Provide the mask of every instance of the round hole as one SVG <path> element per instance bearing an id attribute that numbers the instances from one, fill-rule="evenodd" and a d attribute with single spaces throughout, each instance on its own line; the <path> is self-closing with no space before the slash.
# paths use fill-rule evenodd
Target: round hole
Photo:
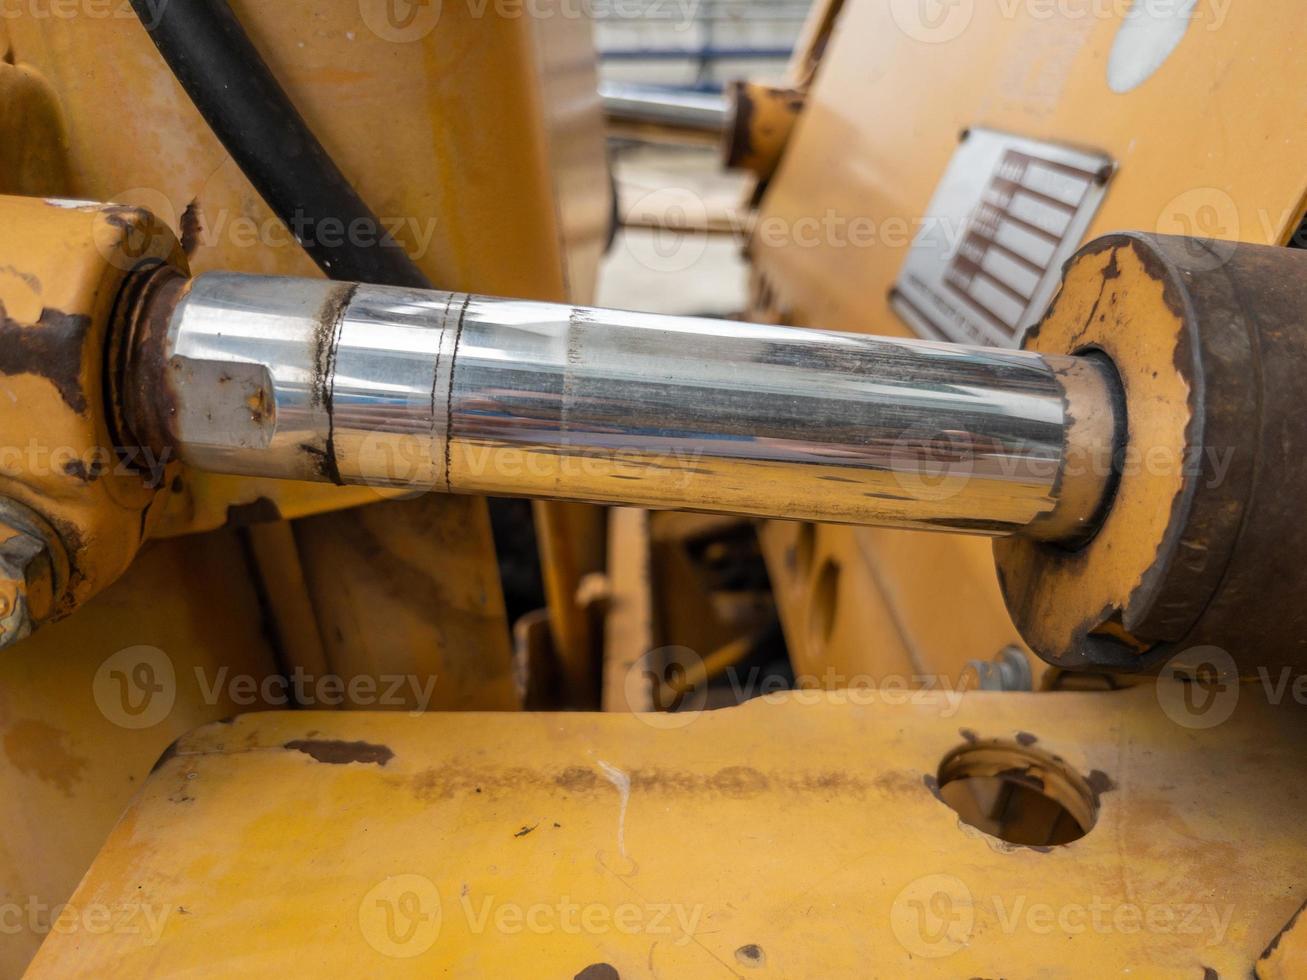
<path id="1" fill-rule="evenodd" d="M 1037 847 L 1063 845 L 1084 837 L 1097 819 L 1098 802 L 1090 783 L 1061 761 L 1032 747 L 1001 741 L 988 741 L 961 746 L 944 757 L 938 772 L 939 797 L 967 824 L 1012 844 Z"/>
<path id="2" fill-rule="evenodd" d="M 820 653 L 830 640 L 834 629 L 837 610 L 840 574 L 840 567 L 834 560 L 826 559 L 814 582 L 808 613 L 808 637 L 810 652 L 814 654 Z"/>

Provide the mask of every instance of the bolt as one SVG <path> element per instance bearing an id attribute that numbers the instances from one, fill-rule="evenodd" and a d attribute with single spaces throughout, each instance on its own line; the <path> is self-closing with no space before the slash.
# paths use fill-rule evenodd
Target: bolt
<path id="1" fill-rule="evenodd" d="M 969 660 L 964 675 L 964 686 L 970 690 L 993 691 L 1031 691 L 1033 687 L 1033 677 L 1029 662 L 1024 653 L 1018 648 L 1010 646 L 1000 651 L 992 661 Z"/>
<path id="2" fill-rule="evenodd" d="M 0 649 L 11 646 L 30 635 L 40 616 L 34 614 L 33 605 L 40 611 L 47 611 L 51 594 L 51 564 L 46 543 L 41 537 L 26 531 L 0 525 Z"/>

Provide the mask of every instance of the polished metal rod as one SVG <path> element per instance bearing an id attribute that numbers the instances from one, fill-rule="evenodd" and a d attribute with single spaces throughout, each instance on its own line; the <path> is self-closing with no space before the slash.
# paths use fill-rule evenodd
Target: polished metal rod
<path id="1" fill-rule="evenodd" d="M 235 474 L 598 502 L 804 520 L 1072 539 L 1090 527 L 1109 493 L 1118 415 L 1110 368 L 1094 360 L 700 318 L 655 315 L 399 288 L 212 273 L 159 290 L 130 344 L 129 376 L 129 425 L 137 435 L 199 468 Z"/>
<path id="2" fill-rule="evenodd" d="M 719 94 L 681 91 L 626 83 L 606 83 L 600 86 L 600 97 L 605 114 L 611 119 L 629 123 L 656 125 L 717 134 L 724 133 L 730 108 L 725 97 Z"/>

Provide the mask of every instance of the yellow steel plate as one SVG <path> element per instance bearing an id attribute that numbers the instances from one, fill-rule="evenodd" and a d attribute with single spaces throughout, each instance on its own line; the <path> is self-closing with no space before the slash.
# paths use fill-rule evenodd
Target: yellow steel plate
<path id="1" fill-rule="evenodd" d="M 846 5 L 782 166 L 764 201 L 752 250 L 760 267 L 800 320 L 829 328 L 894 332 L 908 331 L 886 303 L 889 292 L 964 129 L 982 127 L 1104 152 L 1119 166 L 1086 239 L 1124 229 L 1270 243 L 1286 241 L 1302 215 L 1307 169 L 1302 166 L 1307 136 L 1298 124 L 1307 108 L 1307 61 L 1286 28 L 1302 15 L 1296 0 L 1268 0 L 1255 4 L 1197 0 L 1190 25 L 1154 74 L 1130 92 L 1114 92 L 1108 80 L 1119 32 L 1129 29 L 1125 3 L 1079 0 L 919 3 L 908 0 L 854 0 Z M 1184 3 L 1154 4 L 1150 8 L 1182 8 Z"/>
<path id="2" fill-rule="evenodd" d="M 795 695 L 697 715 L 425 715 L 273 713 L 204 728 L 180 741 L 123 817 L 34 963 L 30 976 L 184 975 L 329 975 L 671 977 L 985 976 L 1246 975 L 1303 902 L 1302 786 L 1298 773 L 1307 716 L 1290 704 L 1272 708 L 1260 689 L 1245 688 L 1229 721 L 1200 730 L 1180 698 L 1164 712 L 1152 684 L 1116 694 L 970 695 L 960 699 L 898 692 Z M 1098 822 L 1081 841 L 1048 850 L 1012 847 L 964 825 L 927 785 L 944 755 L 968 739 L 1021 740 L 1060 758 L 1100 789 Z"/>
<path id="3" fill-rule="evenodd" d="M 847 0 L 781 165 L 761 206 L 749 246 L 762 296 L 788 322 L 836 330 L 908 334 L 887 300 L 963 131 L 976 126 L 1105 153 L 1119 166 L 1085 240 L 1121 229 L 1283 244 L 1298 226 L 1307 189 L 1307 134 L 1299 123 L 1307 110 L 1307 61 L 1291 26 L 1302 19 L 1298 0 L 1159 2 L 1138 5 L 1162 18 L 1192 6 L 1189 27 L 1177 36 L 1165 28 L 1141 42 L 1147 27 L 1124 0 Z M 941 542 L 893 531 L 831 529 L 822 532 L 828 552 L 870 551 L 869 559 L 841 563 L 844 595 L 863 597 L 835 613 L 831 659 L 844 673 L 901 674 L 902 649 L 908 648 L 919 671 L 955 679 L 968 659 L 990 659 L 1012 639 L 984 540 L 953 537 Z M 814 575 L 797 575 L 778 559 L 793 532 L 774 525 L 768 530 L 770 565 L 792 647 L 804 635 L 819 593 Z M 1132 53 L 1155 54 L 1156 70 L 1131 91 L 1118 92 L 1122 60 Z"/>

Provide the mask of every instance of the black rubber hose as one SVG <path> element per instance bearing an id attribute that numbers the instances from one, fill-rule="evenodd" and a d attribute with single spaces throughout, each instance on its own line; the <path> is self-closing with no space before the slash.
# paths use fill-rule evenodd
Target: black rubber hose
<path id="1" fill-rule="evenodd" d="M 432 284 L 368 208 L 305 123 L 224 0 L 131 0 L 133 8 L 173 73 L 222 144 L 277 217 L 283 221 L 317 265 L 330 279 L 432 289 Z M 540 569 L 533 533 L 505 537 L 496 532 L 495 546 L 502 574 L 520 563 Z M 488 498 L 492 521 L 497 527 L 504 522 L 495 519 L 518 502 Z M 531 609 L 546 603 L 541 585 L 525 600 Z"/>
<path id="2" fill-rule="evenodd" d="M 319 267 L 330 279 L 429 288 L 431 283 L 355 191 L 301 117 L 224 0 L 131 0 L 134 10 L 174 74 L 204 118 L 260 195 Z"/>

